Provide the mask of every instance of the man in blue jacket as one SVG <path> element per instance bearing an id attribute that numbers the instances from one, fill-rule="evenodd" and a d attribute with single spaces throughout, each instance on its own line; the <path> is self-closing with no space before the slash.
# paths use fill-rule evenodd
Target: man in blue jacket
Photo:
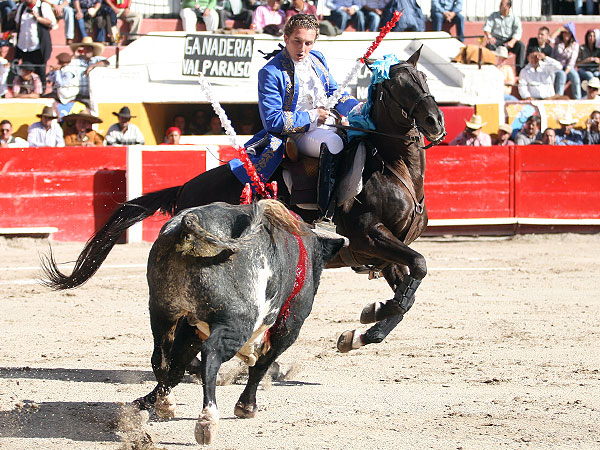
<path id="1" fill-rule="evenodd" d="M 314 15 L 298 14 L 289 19 L 284 29 L 285 48 L 275 56 L 258 72 L 258 106 L 264 130 L 257 134 L 248 144 L 250 156 L 260 173 L 268 179 L 283 157 L 283 139 L 292 140 L 299 153 L 320 159 L 319 166 L 320 170 L 318 192 L 319 209 L 324 217 L 330 218 L 333 211 L 330 204 L 335 184 L 335 175 L 337 163 L 344 144 L 333 128 L 326 126 L 334 121 L 327 107 L 328 99 L 339 88 L 329 71 L 324 56 L 319 52 L 312 50 L 319 33 L 319 23 Z M 355 98 L 344 92 L 334 108 L 345 117 L 359 103 Z M 260 155 L 252 155 L 253 146 L 261 147 Z"/>

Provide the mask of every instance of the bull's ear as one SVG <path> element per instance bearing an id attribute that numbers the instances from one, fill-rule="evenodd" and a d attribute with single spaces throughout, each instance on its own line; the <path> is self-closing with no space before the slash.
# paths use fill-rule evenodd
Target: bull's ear
<path id="1" fill-rule="evenodd" d="M 418 60 L 419 60 L 421 50 L 423 47 L 423 45 L 421 45 L 417 51 L 416 50 L 407 61 L 407 62 L 411 64 L 416 68 Z"/>

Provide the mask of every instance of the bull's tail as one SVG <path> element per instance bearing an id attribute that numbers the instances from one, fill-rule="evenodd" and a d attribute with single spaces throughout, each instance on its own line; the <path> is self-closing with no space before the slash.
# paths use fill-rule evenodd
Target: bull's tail
<path id="1" fill-rule="evenodd" d="M 158 211 L 172 215 L 174 211 L 176 198 L 180 187 L 176 186 L 159 191 L 150 193 L 129 201 L 116 210 L 102 228 L 95 233 L 88 241 L 76 261 L 72 273 L 68 275 L 63 274 L 58 268 L 51 249 L 48 255 L 43 256 L 41 263 L 44 276 L 40 283 L 54 290 L 63 290 L 78 287 L 87 281 L 94 275 L 106 258 L 122 234 L 131 226 L 151 216 Z"/>

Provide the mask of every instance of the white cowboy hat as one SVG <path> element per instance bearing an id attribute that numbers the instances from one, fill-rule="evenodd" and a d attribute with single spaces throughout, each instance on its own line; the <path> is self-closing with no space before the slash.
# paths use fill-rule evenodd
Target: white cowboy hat
<path id="1" fill-rule="evenodd" d="M 511 134 L 513 130 L 511 126 L 508 124 L 503 124 L 499 125 L 498 129 L 507 133 Z"/>
<path id="2" fill-rule="evenodd" d="M 93 56 L 100 56 L 103 52 L 104 48 L 104 44 L 98 42 L 94 42 L 92 38 L 88 36 L 82 38 L 81 43 L 75 43 L 69 44 L 70 48 L 74 52 L 79 48 L 88 46 L 93 48 Z"/>
<path id="3" fill-rule="evenodd" d="M 571 113 L 572 112 L 567 112 L 567 113 L 560 117 L 558 121 L 562 125 L 572 125 L 577 123 L 579 119 L 574 118 Z"/>
<path id="4" fill-rule="evenodd" d="M 473 114 L 470 119 L 469 121 L 465 120 L 465 123 L 467 127 L 475 130 L 479 129 L 487 124 L 487 122 L 482 122 L 482 117 L 480 116 L 481 115 Z"/>
<path id="5" fill-rule="evenodd" d="M 585 90 L 589 87 L 596 89 L 600 89 L 600 79 L 597 77 L 592 77 L 592 78 L 588 80 L 584 80 L 581 84 L 583 89 Z"/>

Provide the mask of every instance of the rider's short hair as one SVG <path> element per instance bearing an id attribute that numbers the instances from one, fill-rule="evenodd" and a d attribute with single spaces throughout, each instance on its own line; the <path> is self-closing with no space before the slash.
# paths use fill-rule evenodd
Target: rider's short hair
<path id="1" fill-rule="evenodd" d="M 317 39 L 319 35 L 319 24 L 318 20 L 315 15 L 307 14 L 297 14 L 291 17 L 290 17 L 284 27 L 284 34 L 289 37 L 296 29 L 302 29 L 315 30 Z"/>

